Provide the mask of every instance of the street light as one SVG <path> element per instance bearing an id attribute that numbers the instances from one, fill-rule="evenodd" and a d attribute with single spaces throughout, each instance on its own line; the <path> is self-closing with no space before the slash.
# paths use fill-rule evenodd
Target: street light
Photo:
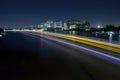
<path id="1" fill-rule="evenodd" d="M 101 28 L 100 24 L 99 26 L 98 24 L 97 28 Z"/>

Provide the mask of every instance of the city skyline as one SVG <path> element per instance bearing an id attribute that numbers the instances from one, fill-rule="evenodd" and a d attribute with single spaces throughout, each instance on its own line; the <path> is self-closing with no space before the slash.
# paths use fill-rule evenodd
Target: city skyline
<path id="1" fill-rule="evenodd" d="M 1 0 L 0 3 L 0 26 L 5 26 L 20 25 L 24 25 L 39 24 L 43 21 L 50 20 L 59 20 L 74 19 L 78 19 L 82 21 L 89 21 L 91 24 L 91 26 L 104 25 L 102 26 L 110 24 L 118 26 L 119 24 L 120 26 L 119 20 L 120 22 L 120 7 L 119 5 L 120 1 L 118 0 L 111 0 L 107 1 L 101 0 L 73 0 L 58 0 L 60 1 L 52 0 L 16 0 Z"/>

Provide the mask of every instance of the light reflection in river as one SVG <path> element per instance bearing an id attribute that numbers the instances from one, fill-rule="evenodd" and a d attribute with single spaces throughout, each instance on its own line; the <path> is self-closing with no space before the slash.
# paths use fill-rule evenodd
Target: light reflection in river
<path id="1" fill-rule="evenodd" d="M 109 42 L 112 42 L 113 38 L 113 34 L 111 32 L 109 35 Z"/>
<path id="2" fill-rule="evenodd" d="M 119 44 L 120 42 L 120 32 L 119 30 L 118 39 Z"/>
<path id="3" fill-rule="evenodd" d="M 61 33 L 73 35 L 85 36 L 89 37 L 93 37 L 105 39 L 109 41 L 109 42 L 118 41 L 120 44 L 120 30 L 119 33 L 111 32 L 113 31 L 107 32 L 102 33 L 104 32 L 88 32 L 74 31 L 64 31 L 66 32 L 61 32 Z"/>

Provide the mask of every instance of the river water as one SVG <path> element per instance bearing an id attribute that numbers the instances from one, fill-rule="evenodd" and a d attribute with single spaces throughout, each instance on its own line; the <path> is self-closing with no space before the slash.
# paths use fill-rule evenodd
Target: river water
<path id="1" fill-rule="evenodd" d="M 115 42 L 120 43 L 120 30 L 118 33 L 112 32 L 87 32 L 73 31 L 64 31 L 60 32 L 57 33 L 59 33 L 68 34 L 78 36 L 82 36 L 91 37 L 95 38 L 102 39 L 106 40 L 110 42 Z"/>

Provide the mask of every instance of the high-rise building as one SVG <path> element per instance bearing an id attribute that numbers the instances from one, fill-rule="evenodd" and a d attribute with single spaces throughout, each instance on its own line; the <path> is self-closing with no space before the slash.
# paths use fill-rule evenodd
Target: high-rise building
<path id="1" fill-rule="evenodd" d="M 47 21 L 44 23 L 44 27 L 49 28 L 55 27 L 54 26 L 54 22 L 52 21 Z"/>
<path id="2" fill-rule="evenodd" d="M 72 20 L 61 21 L 63 20 L 55 21 L 47 21 L 43 23 L 40 23 L 42 24 L 38 26 L 45 29 L 43 30 L 54 30 L 52 31 L 56 30 L 54 31 L 58 30 L 56 31 L 61 30 L 70 30 L 79 29 L 77 30 L 82 29 L 89 29 L 90 27 L 90 23 L 88 21 L 84 21 L 76 20 L 70 19 Z"/>
<path id="3" fill-rule="evenodd" d="M 62 28 L 63 26 L 63 22 L 61 21 L 55 21 L 54 24 L 54 28 Z"/>
<path id="4" fill-rule="evenodd" d="M 90 23 L 87 21 L 83 21 L 85 22 L 78 20 L 68 20 L 67 23 L 67 27 L 68 25 L 69 29 L 76 29 L 77 28 L 82 29 L 86 29 L 90 28 Z"/>

